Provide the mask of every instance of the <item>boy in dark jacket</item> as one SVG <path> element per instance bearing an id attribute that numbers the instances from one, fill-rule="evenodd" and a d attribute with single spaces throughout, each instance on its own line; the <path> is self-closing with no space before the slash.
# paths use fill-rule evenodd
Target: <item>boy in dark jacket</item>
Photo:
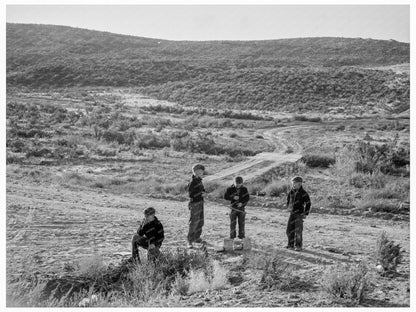
<path id="1" fill-rule="evenodd" d="M 204 224 L 204 197 L 205 191 L 204 186 L 202 182 L 202 178 L 205 170 L 204 166 L 200 164 L 195 164 L 192 169 L 193 172 L 192 179 L 188 186 L 188 190 L 190 199 L 188 206 L 190 212 L 189 229 L 187 238 L 188 242 L 188 248 L 193 248 L 193 242 L 199 243 L 203 242 L 202 241 L 201 237 L 202 232 L 202 228 Z"/>
<path id="2" fill-rule="evenodd" d="M 144 218 L 137 231 L 134 235 L 132 239 L 132 258 L 139 262 L 140 262 L 139 252 L 138 248 L 141 247 L 148 250 L 148 259 L 155 260 L 160 254 L 160 248 L 164 239 L 164 230 L 162 225 L 155 215 L 155 210 L 152 206 L 144 210 Z"/>
<path id="3" fill-rule="evenodd" d="M 303 181 L 301 177 L 297 176 L 291 179 L 292 184 L 292 188 L 289 193 L 287 197 L 287 207 L 290 212 L 290 216 L 288 221 L 286 233 L 288 238 L 288 244 L 286 248 L 291 249 L 295 248 L 296 252 L 302 250 L 302 244 L 303 220 L 309 213 L 311 205 L 310 199 L 308 193 L 303 189 L 302 184 Z"/>
<path id="4" fill-rule="evenodd" d="M 245 238 L 245 207 L 249 200 L 249 194 L 247 188 L 243 184 L 243 178 L 239 176 L 235 178 L 235 183 L 226 190 L 224 197 L 224 199 L 231 201 L 230 224 L 230 238 L 233 239 L 236 237 L 236 224 L 238 219 L 238 227 L 239 231 L 238 238 L 243 239 Z"/>

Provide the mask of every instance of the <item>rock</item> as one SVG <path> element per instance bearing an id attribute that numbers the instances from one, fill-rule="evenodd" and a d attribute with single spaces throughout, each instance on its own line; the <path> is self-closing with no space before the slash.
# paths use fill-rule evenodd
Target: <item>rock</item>
<path id="1" fill-rule="evenodd" d="M 193 305 L 196 307 L 204 306 L 205 304 L 205 302 L 201 301 L 196 303 Z"/>

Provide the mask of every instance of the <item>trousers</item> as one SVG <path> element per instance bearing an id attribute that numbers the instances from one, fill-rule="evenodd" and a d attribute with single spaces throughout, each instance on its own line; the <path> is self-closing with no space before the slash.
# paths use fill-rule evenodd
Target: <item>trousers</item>
<path id="1" fill-rule="evenodd" d="M 238 222 L 238 238 L 242 239 L 245 238 L 245 215 L 244 211 L 241 211 L 231 210 L 230 215 L 230 238 L 233 239 L 236 237 L 236 230 L 237 220 Z"/>
<path id="2" fill-rule="evenodd" d="M 289 220 L 288 220 L 286 233 L 288 238 L 288 246 L 294 247 L 298 247 L 302 248 L 303 239 L 302 235 L 303 229 L 303 216 L 299 214 L 290 214 Z"/>
<path id="3" fill-rule="evenodd" d="M 204 212 L 203 201 L 199 201 L 197 202 L 190 202 L 188 206 L 189 210 L 190 210 L 189 229 L 187 239 L 189 243 L 195 242 L 199 242 L 201 239 L 200 237 L 202 233 L 202 228 L 204 224 Z"/>
<path id="4" fill-rule="evenodd" d="M 159 257 L 160 253 L 160 250 L 158 246 L 154 248 L 149 250 L 149 243 L 147 238 L 139 235 L 137 233 L 133 235 L 132 240 L 132 258 L 138 260 L 140 263 L 139 248 L 140 247 L 141 247 L 147 250 L 148 250 L 148 260 L 153 260 Z"/>

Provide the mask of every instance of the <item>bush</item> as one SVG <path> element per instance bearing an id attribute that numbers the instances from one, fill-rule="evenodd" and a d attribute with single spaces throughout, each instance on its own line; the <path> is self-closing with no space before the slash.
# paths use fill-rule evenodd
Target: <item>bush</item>
<path id="1" fill-rule="evenodd" d="M 301 161 L 303 161 L 307 166 L 312 167 L 322 167 L 327 168 L 330 166 L 335 164 L 335 158 L 324 155 L 314 154 L 307 154 L 303 156 L 302 155 Z"/>
<path id="2" fill-rule="evenodd" d="M 265 193 L 262 190 L 265 188 L 266 184 L 265 182 L 259 182 L 255 183 L 251 183 L 247 186 L 249 194 L 252 195 L 257 195 Z"/>
<path id="3" fill-rule="evenodd" d="M 297 291 L 306 289 L 310 289 L 315 282 L 304 276 L 297 275 L 293 265 L 282 260 L 276 255 L 269 255 L 265 257 L 263 254 L 263 259 L 256 264 L 261 266 L 262 274 L 259 283 L 260 288 L 264 289 L 268 289 L 284 291 Z"/>
<path id="4" fill-rule="evenodd" d="M 370 210 L 371 208 L 371 212 L 378 212 L 393 213 L 397 213 L 399 209 L 398 204 L 392 202 L 385 199 L 365 199 L 360 201 L 355 205 L 361 210 Z"/>
<path id="5" fill-rule="evenodd" d="M 284 193 L 287 193 L 289 188 L 289 185 L 284 181 L 273 181 L 273 182 L 267 185 L 262 191 L 266 193 L 269 196 L 273 197 L 277 197 Z"/>
<path id="6" fill-rule="evenodd" d="M 385 175 L 380 173 L 367 174 L 361 173 L 353 173 L 348 179 L 348 184 L 357 188 L 370 188 L 381 189 L 385 187 L 387 179 Z"/>
<path id="7" fill-rule="evenodd" d="M 356 265 L 346 265 L 340 264 L 333 266 L 325 272 L 322 281 L 323 288 L 331 295 L 337 298 L 340 298 L 357 303 L 361 303 L 364 298 L 365 294 L 368 289 L 368 277 L 367 279 L 368 267 L 363 263 Z"/>
<path id="8" fill-rule="evenodd" d="M 383 275 L 390 274 L 396 272 L 397 266 L 402 262 L 403 252 L 399 244 L 395 244 L 393 241 L 389 240 L 385 231 L 383 231 L 377 240 L 376 249 L 375 253 L 378 264 L 381 265 L 383 270 L 380 273 Z"/>

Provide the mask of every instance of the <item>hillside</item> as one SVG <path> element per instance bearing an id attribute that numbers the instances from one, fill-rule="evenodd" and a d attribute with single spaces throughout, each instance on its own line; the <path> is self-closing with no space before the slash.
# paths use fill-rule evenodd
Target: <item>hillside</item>
<path id="1" fill-rule="evenodd" d="M 81 86 L 120 86 L 136 87 L 137 91 L 159 99 L 175 101 L 185 105 L 219 107 L 249 108 L 292 111 L 326 110 L 331 107 L 373 105 L 382 102 L 387 104 L 392 103 L 402 111 L 409 108 L 409 78 L 407 74 L 398 74 L 391 71 L 381 71 L 359 68 L 391 65 L 409 62 L 409 44 L 400 42 L 355 38 L 304 38 L 258 41 L 209 41 L 205 42 L 173 41 L 135 37 L 61 26 L 17 24 L 7 24 L 7 86 L 24 86 L 34 88 Z"/>

